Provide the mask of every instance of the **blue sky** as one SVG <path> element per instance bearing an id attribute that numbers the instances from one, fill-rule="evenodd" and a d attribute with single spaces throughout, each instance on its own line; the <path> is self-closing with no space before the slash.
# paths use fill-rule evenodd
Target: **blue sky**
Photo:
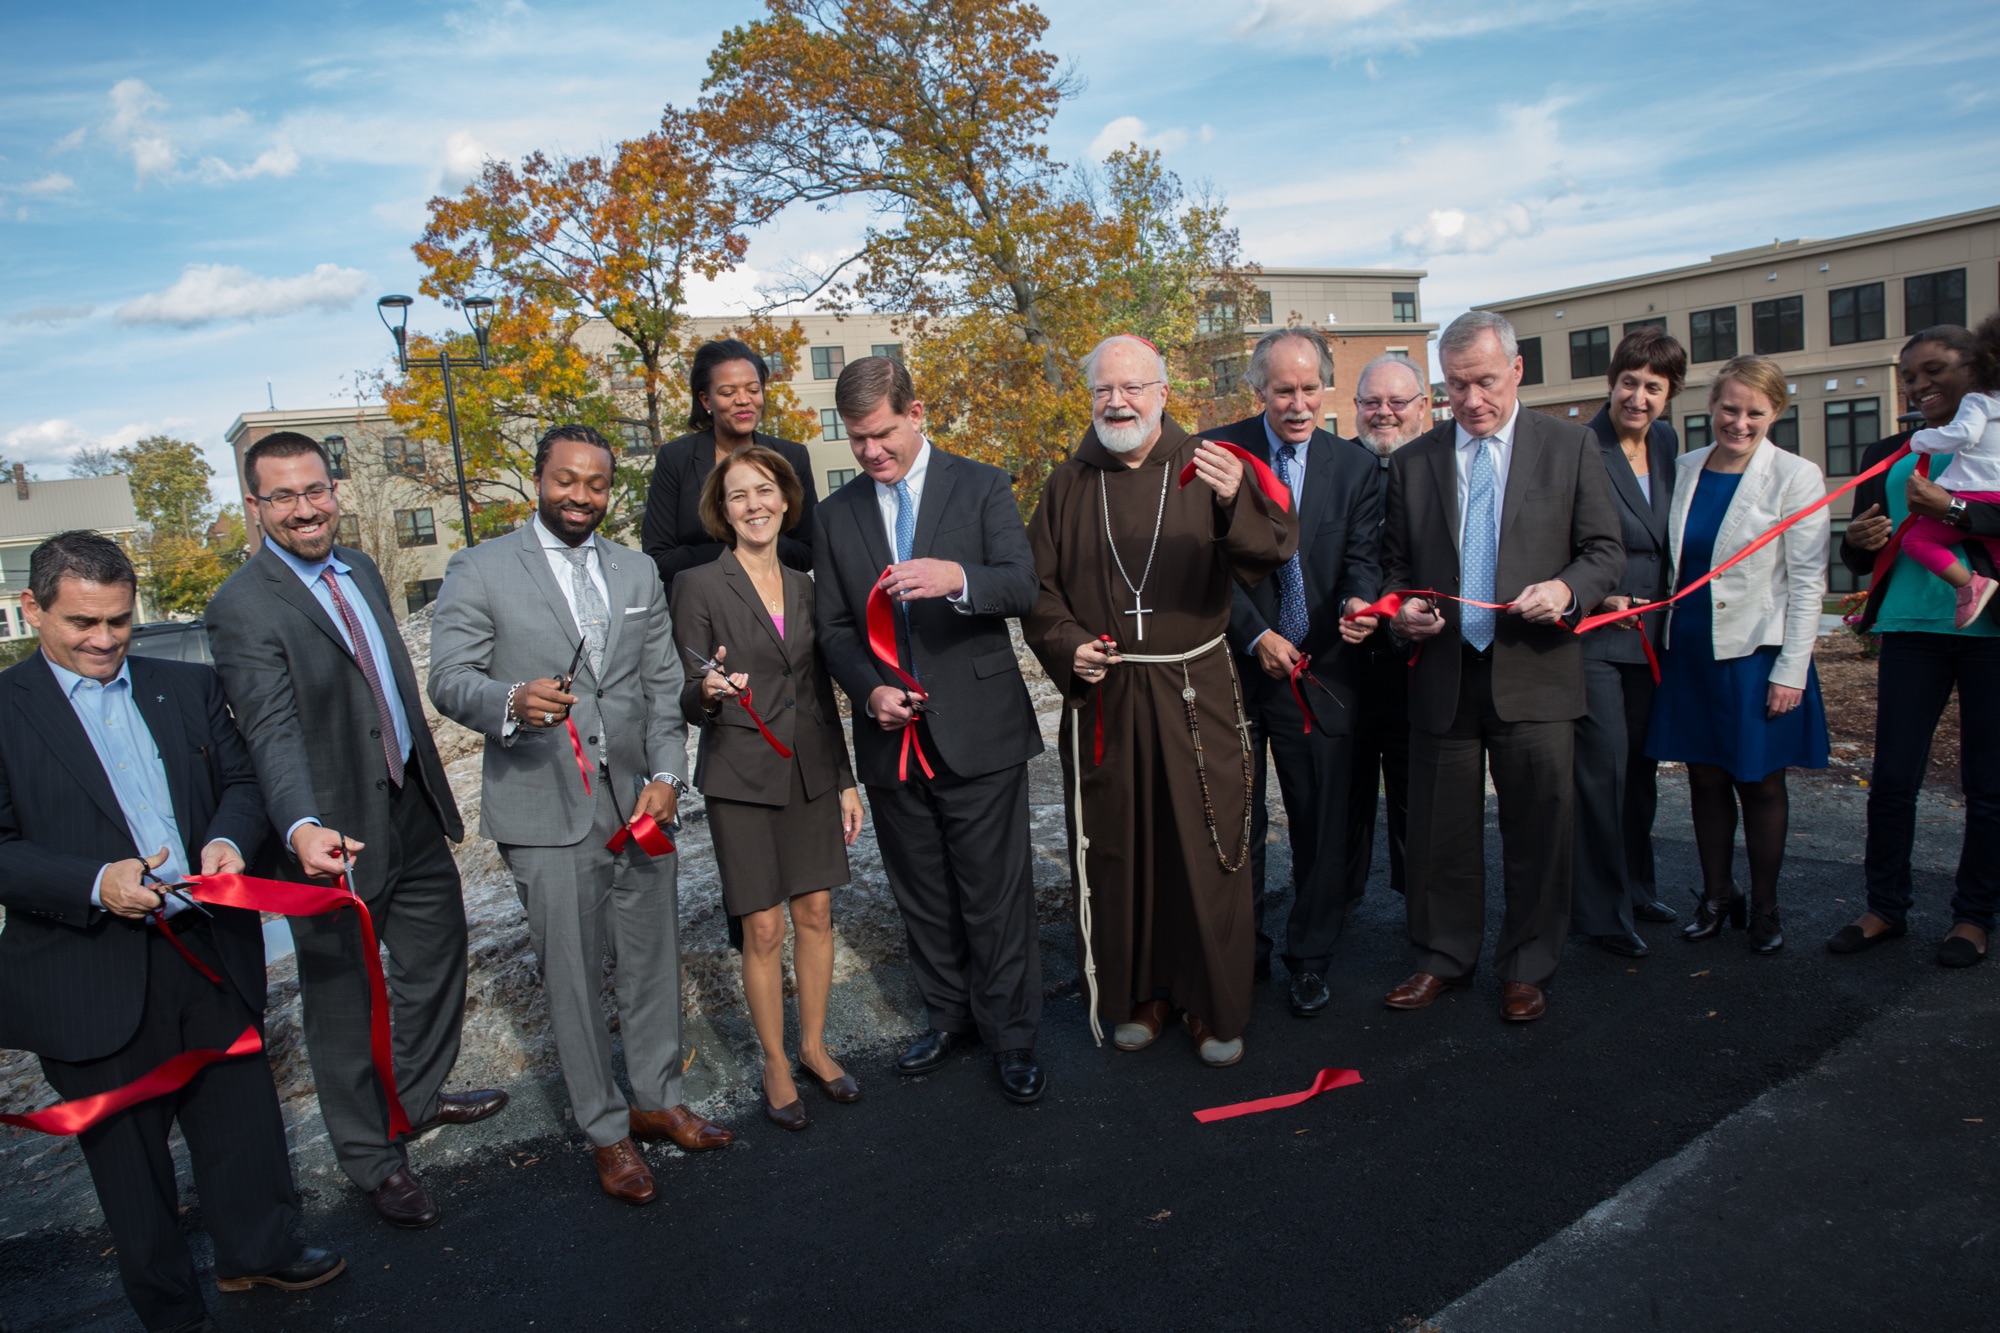
<path id="1" fill-rule="evenodd" d="M 1075 162 L 1136 136 L 1190 181 L 1207 179 L 1227 198 L 1250 258 L 1273 265 L 1426 267 L 1425 316 L 1444 319 L 1471 304 L 1678 264 L 1775 238 L 1840 234 L 2000 203 L 2000 7 L 1967 1 L 1764 6 L 1645 0 L 1269 0 L 1235 7 L 1187 0 L 1120 6 L 1049 0 L 1049 43 L 1086 82 L 1055 123 L 1056 154 Z M 760 6 L 557 3 L 82 3 L 10 8 L 0 23 L 0 454 L 57 477 L 76 448 L 164 430 L 200 441 L 220 467 L 229 421 L 273 397 L 281 407 L 329 406 L 352 398 L 351 376 L 383 366 L 389 345 L 371 306 L 377 294 L 415 289 L 414 241 L 430 195 L 462 186 L 484 156 L 591 151 L 650 128 L 664 102 L 693 100 L 711 41 Z M 799 213 L 756 235 L 746 268 L 709 293 L 714 312 L 738 307 L 788 261 L 835 255 L 860 226 L 858 213 Z M 440 327 L 443 312 L 419 305 L 412 324 Z"/>

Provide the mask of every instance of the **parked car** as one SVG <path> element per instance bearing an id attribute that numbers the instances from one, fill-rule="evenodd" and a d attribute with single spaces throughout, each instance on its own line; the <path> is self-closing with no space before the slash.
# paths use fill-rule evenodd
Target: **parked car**
<path id="1" fill-rule="evenodd" d="M 159 622 L 134 626 L 129 651 L 134 654 L 213 666 L 214 660 L 204 625 L 199 621 L 186 622 Z"/>

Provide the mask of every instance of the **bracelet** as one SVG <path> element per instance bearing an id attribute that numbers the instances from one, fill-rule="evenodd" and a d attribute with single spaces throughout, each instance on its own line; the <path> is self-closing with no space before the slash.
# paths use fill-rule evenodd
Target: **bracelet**
<path id="1" fill-rule="evenodd" d="M 507 694 L 504 712 L 506 719 L 524 725 L 526 720 L 520 716 L 516 696 L 526 685 L 527 681 L 518 681 L 509 687 Z"/>

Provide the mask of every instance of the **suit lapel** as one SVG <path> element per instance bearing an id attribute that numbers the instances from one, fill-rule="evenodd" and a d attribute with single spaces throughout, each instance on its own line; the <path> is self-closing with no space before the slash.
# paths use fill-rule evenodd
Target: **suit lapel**
<path id="1" fill-rule="evenodd" d="M 942 519 L 942 515 L 948 503 L 953 483 L 956 459 L 932 445 L 912 548 L 913 558 L 928 555 Z"/>
<path id="2" fill-rule="evenodd" d="M 1714 548 L 1714 561 L 1718 563 L 1731 551 L 1730 544 L 1732 537 L 1753 508 L 1759 504 L 1776 480 L 1776 469 L 1773 456 L 1777 447 L 1766 442 L 1759 446 L 1744 474 L 1719 527 Z"/>
<path id="3" fill-rule="evenodd" d="M 869 585 L 873 584 L 892 559 L 887 535 L 883 526 L 876 483 L 869 480 L 850 508 L 866 551 L 870 558 Z"/>
<path id="4" fill-rule="evenodd" d="M 134 700 L 151 733 L 167 778 L 177 829 L 186 850 L 194 831 L 191 803 L 192 777 L 189 771 L 193 749 L 188 739 L 177 701 L 152 679 L 150 669 L 140 658 L 128 658 Z M 193 868 L 199 870 L 198 857 Z"/>
<path id="5" fill-rule="evenodd" d="M 1676 476 L 1676 456 L 1673 444 L 1656 424 L 1655 432 L 1649 443 L 1653 481 L 1651 489 L 1651 509 L 1655 519 L 1654 532 L 1664 542 Z"/>
<path id="6" fill-rule="evenodd" d="M 120 830 L 128 830 L 126 818 L 88 735 L 40 652 L 32 655 L 30 669 L 13 677 L 17 689 L 23 691 L 19 710 L 42 736 L 55 756 L 110 821 Z"/>
<path id="7" fill-rule="evenodd" d="M 258 558 L 265 561 L 264 573 L 278 597 L 290 605 L 331 639 L 343 653 L 347 652 L 346 641 L 328 613 L 313 593 L 286 562 L 269 549 L 260 550 Z"/>
<path id="8" fill-rule="evenodd" d="M 1454 551 L 1462 552 L 1461 518 L 1457 497 L 1456 456 L 1456 431 L 1448 424 L 1442 428 L 1441 448 L 1433 453 L 1430 460 L 1432 467 L 1436 494 L 1444 514 L 1446 530 L 1449 534 Z"/>
<path id="9" fill-rule="evenodd" d="M 537 589 L 553 617 L 564 648 L 561 656 L 565 665 L 575 649 L 579 636 L 575 617 L 557 582 L 544 550 L 531 524 L 520 528 L 518 554 L 529 582 Z"/>
<path id="10" fill-rule="evenodd" d="M 1524 504 L 1524 497 L 1539 466 L 1543 450 L 1543 444 L 1528 409 L 1517 409 L 1516 425 L 1502 505 L 1498 539 L 1504 543 L 1514 521 Z"/>
<path id="11" fill-rule="evenodd" d="M 812 585 L 810 575 L 781 566 L 784 583 L 785 632 L 781 637 L 781 644 L 787 660 L 795 666 L 802 665 L 795 652 L 797 645 L 806 641 L 800 627 L 809 624 L 811 618 L 805 612 L 805 596 Z"/>
<path id="12" fill-rule="evenodd" d="M 740 602 L 748 609 L 752 620 L 758 624 L 782 653 L 784 649 L 784 642 L 764 607 L 753 581 L 733 550 L 725 551 L 719 560 L 725 571 L 725 581 Z M 789 613 L 790 597 L 786 594 L 783 599 Z"/>

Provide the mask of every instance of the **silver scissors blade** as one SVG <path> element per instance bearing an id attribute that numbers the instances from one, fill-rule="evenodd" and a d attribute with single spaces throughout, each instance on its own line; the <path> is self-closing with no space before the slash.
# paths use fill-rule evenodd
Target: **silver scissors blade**
<path id="1" fill-rule="evenodd" d="M 692 649 L 684 646 L 683 651 L 701 668 L 704 673 L 711 671 L 721 673 L 723 668 L 720 662 L 712 658 L 706 658 Z"/>

